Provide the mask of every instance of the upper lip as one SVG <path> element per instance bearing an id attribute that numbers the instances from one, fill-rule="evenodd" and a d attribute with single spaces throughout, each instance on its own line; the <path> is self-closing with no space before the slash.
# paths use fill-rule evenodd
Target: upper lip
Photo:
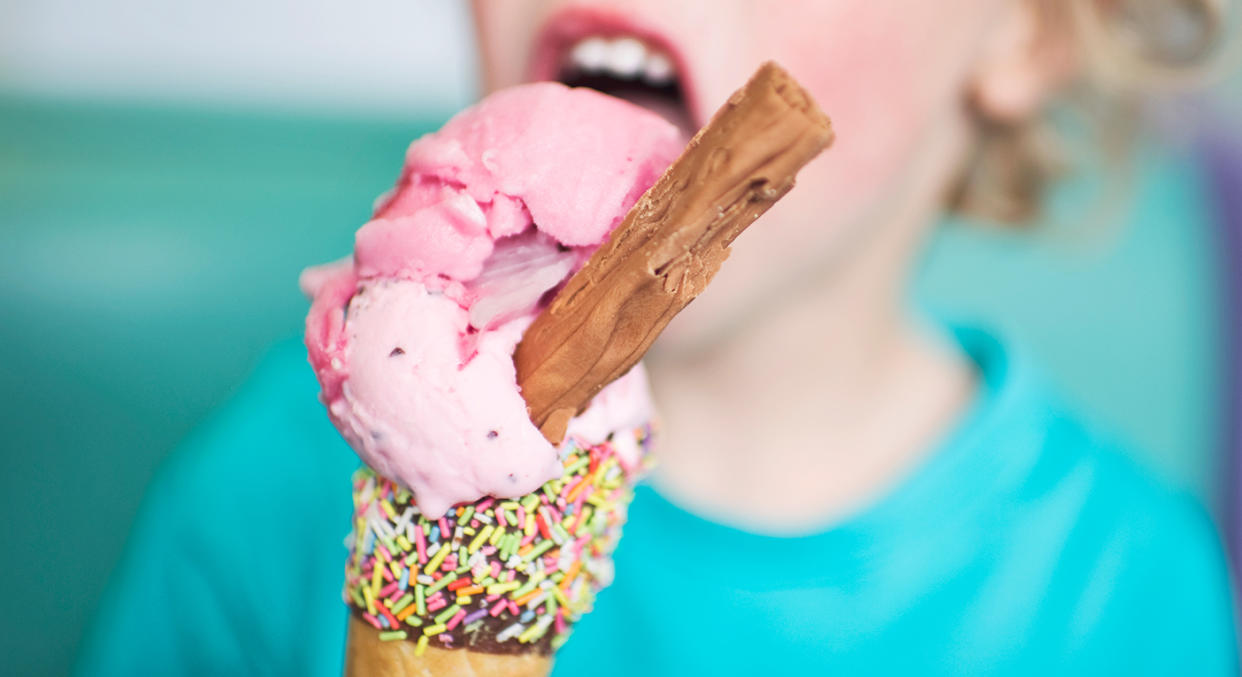
<path id="1" fill-rule="evenodd" d="M 698 120 L 692 81 L 685 58 L 665 33 L 635 13 L 595 7 L 570 7 L 554 13 L 544 24 L 536 40 L 528 74 L 529 78 L 537 81 L 557 79 L 570 49 L 580 41 L 590 37 L 633 37 L 668 55 L 673 64 L 676 77 L 691 119 Z"/>

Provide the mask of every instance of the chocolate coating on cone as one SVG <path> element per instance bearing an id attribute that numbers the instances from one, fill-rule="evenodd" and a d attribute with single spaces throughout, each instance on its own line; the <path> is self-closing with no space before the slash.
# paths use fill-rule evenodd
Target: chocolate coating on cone
<path id="1" fill-rule="evenodd" d="M 574 623 L 592 607 L 596 593 L 612 580 L 611 554 L 619 541 L 633 487 L 650 442 L 649 427 L 617 432 L 599 445 L 583 445 L 575 438 L 564 444 L 564 474 L 532 494 L 512 499 L 484 498 L 429 521 L 418 508 L 412 493 L 363 466 L 354 475 L 354 530 L 347 542 L 350 550 L 343 594 L 355 620 L 365 622 L 386 643 L 402 642 L 418 646 L 474 653 L 551 655 L 568 637 Z M 638 456 L 617 454 L 619 444 L 637 444 Z"/>
<path id="2" fill-rule="evenodd" d="M 793 187 L 796 173 L 833 141 L 830 122 L 803 88 L 779 66 L 769 61 L 719 110 L 655 184 L 639 200 L 610 237 L 527 330 L 514 355 L 518 380 L 532 420 L 550 442 L 560 443 L 570 418 L 583 410 L 598 391 L 633 367 L 672 318 L 705 288 L 728 254 L 731 241 Z"/>
<path id="3" fill-rule="evenodd" d="M 411 642 L 399 641 L 382 642 L 379 638 L 379 631 L 351 616 L 349 624 L 344 674 L 349 677 L 545 677 L 551 672 L 552 657 L 535 653 L 507 654 L 484 653 L 465 649 L 444 649 L 427 646 L 421 655 L 416 655 L 415 645 Z"/>

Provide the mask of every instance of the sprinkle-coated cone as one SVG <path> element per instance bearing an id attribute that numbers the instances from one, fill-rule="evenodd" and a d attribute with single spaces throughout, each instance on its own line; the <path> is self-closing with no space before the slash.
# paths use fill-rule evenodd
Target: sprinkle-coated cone
<path id="1" fill-rule="evenodd" d="M 553 652 L 567 640 L 573 623 L 592 608 L 595 594 L 612 581 L 612 553 L 617 544 L 650 436 L 649 427 L 616 433 L 603 443 L 589 446 L 572 437 L 561 447 L 564 474 L 531 494 L 511 499 L 488 498 L 455 508 L 434 521 L 422 514 L 408 491 L 364 466 L 354 477 L 354 529 L 347 542 L 349 549 L 344 597 L 352 612 L 346 660 L 346 675 L 545 675 L 550 669 Z"/>

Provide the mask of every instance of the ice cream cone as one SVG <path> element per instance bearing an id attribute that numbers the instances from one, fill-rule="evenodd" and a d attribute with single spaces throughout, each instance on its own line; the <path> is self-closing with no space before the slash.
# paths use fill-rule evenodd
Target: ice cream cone
<path id="1" fill-rule="evenodd" d="M 539 491 L 514 499 L 489 498 L 456 508 L 434 521 L 420 512 L 411 493 L 365 466 L 356 473 L 354 484 L 354 531 L 348 542 L 351 551 L 346 571 L 345 599 L 352 609 L 346 661 L 346 675 L 544 675 L 550 670 L 553 652 L 566 640 L 575 621 L 590 610 L 597 592 L 612 581 L 611 555 L 617 543 L 650 434 L 647 428 L 617 432 L 601 444 L 587 445 L 572 437 L 562 447 L 564 475 L 545 484 Z"/>
<path id="2" fill-rule="evenodd" d="M 307 322 L 307 346 L 331 420 L 367 464 L 354 476 L 354 520 L 344 597 L 352 612 L 345 671 L 351 675 L 541 675 L 550 671 L 553 655 L 613 576 L 611 560 L 648 444 L 650 407 L 638 361 L 671 318 L 702 291 L 721 264 L 735 238 L 792 187 L 797 171 L 832 141 L 828 120 L 790 75 L 769 62 L 715 115 L 657 180 L 653 172 L 670 158 L 677 131 L 657 117 L 600 94 L 544 83 L 498 93 L 411 147 L 398 189 L 357 234 L 353 261 L 303 276 L 314 301 Z M 599 245 L 576 273 L 565 279 L 587 247 Z M 565 139 L 564 156 L 549 151 L 546 139 Z M 621 219 L 618 210 L 645 186 L 646 191 Z M 532 171 L 530 164 L 542 157 L 548 171 Z M 582 146 L 583 140 L 604 139 L 598 148 Z"/>

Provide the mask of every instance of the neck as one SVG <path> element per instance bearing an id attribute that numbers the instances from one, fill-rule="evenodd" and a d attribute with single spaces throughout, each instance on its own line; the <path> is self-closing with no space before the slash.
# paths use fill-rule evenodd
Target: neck
<path id="1" fill-rule="evenodd" d="M 656 450 L 660 463 L 652 479 L 663 493 L 701 513 L 763 531 L 803 531 L 837 521 L 880 497 L 928 455 L 966 407 L 974 388 L 973 372 L 959 352 L 908 314 L 904 304 L 905 271 L 926 229 L 913 220 L 931 221 L 935 212 L 934 194 L 913 201 L 881 226 L 870 224 L 839 266 L 824 266 L 831 274 L 806 276 L 771 298 L 782 298 L 692 353 L 653 353 L 649 363 L 662 423 Z"/>

